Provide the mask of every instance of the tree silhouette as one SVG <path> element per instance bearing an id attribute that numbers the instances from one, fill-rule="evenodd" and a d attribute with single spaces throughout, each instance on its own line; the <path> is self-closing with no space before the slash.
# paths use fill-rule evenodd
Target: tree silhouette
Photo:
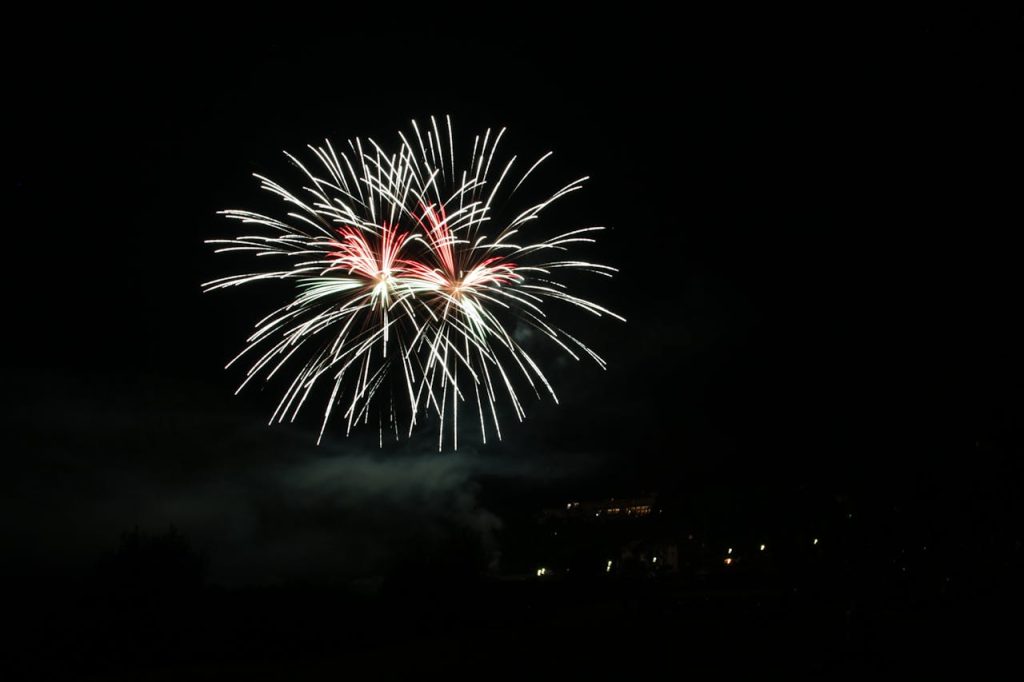
<path id="1" fill-rule="evenodd" d="M 174 600 L 200 591 L 205 583 L 208 561 L 204 553 L 193 548 L 187 538 L 173 526 L 166 531 L 158 534 L 151 534 L 141 531 L 138 527 L 122 533 L 117 549 L 105 555 L 100 562 L 101 581 L 116 601 L 122 602 L 151 604 L 155 602 Z"/>

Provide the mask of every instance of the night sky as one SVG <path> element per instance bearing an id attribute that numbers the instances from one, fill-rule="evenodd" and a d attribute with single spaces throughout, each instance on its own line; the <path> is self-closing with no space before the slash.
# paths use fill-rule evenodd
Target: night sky
<path id="1" fill-rule="evenodd" d="M 25 580 L 78 581 L 130 528 L 155 533 L 173 525 L 210 557 L 210 580 L 226 586 L 393 575 L 438 538 L 467 532 L 491 555 L 507 554 L 517 520 L 570 498 L 656 493 L 718 535 L 764 528 L 779 535 L 830 531 L 825 510 L 850 510 L 877 537 L 864 566 L 881 566 L 902 547 L 947 543 L 943 561 L 1021 566 L 1022 382 L 1020 299 L 1021 19 L 950 18 L 750 17 L 604 16 L 540 24 L 521 16 L 490 22 L 373 23 L 359 31 L 337 18 L 310 16 L 306 27 L 198 31 L 191 20 L 132 31 L 103 16 L 58 24 L 27 18 L 5 40 L 4 382 L 3 572 L 10 585 Z M 528 157 L 556 151 L 545 181 L 552 187 L 585 174 L 593 179 L 552 214 L 568 226 L 609 225 L 585 255 L 620 268 L 615 280 L 586 283 L 588 296 L 628 318 L 625 324 L 566 313 L 562 320 L 608 360 L 608 371 L 543 355 L 562 402 L 526 401 L 526 422 L 504 421 L 505 441 L 480 447 L 471 433 L 457 453 L 438 454 L 430 433 L 378 449 L 374 430 L 345 438 L 340 421 L 316 448 L 317 408 L 291 425 L 266 426 L 283 384 L 232 395 L 243 374 L 222 367 L 240 348 L 252 325 L 289 293 L 282 285 L 202 294 L 200 284 L 231 271 L 202 240 L 232 234 L 221 208 L 275 209 L 251 173 L 300 184 L 281 151 L 362 135 L 390 144 L 410 120 L 451 114 L 457 137 L 507 125 L 506 151 Z"/>

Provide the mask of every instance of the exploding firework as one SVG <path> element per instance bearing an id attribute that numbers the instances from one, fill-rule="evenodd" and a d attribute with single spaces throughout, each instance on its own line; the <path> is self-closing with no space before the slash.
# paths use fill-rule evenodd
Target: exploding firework
<path id="1" fill-rule="evenodd" d="M 375 420 L 381 440 L 384 430 L 410 433 L 429 413 L 437 417 L 439 449 L 450 427 L 453 448 L 458 446 L 459 405 L 473 414 L 484 443 L 490 431 L 501 439 L 498 404 L 507 400 L 519 421 L 525 417 L 520 391 L 549 394 L 557 403 L 556 393 L 539 366 L 513 334 L 516 324 L 527 324 L 576 360 L 586 355 L 603 368 L 606 362 L 582 342 L 552 322 L 546 312 L 551 302 L 566 303 L 598 316 L 623 317 L 572 293 L 560 276 L 569 271 L 584 271 L 610 277 L 615 268 L 571 258 L 573 246 L 591 241 L 600 227 L 582 227 L 534 243 L 521 237 L 547 206 L 582 187 L 585 177 L 565 185 L 540 202 L 504 216 L 492 207 L 514 205 L 509 200 L 551 153 L 545 154 L 518 177 L 513 173 L 517 157 L 494 164 L 504 130 L 475 137 L 468 166 L 458 167 L 450 118 L 441 127 L 433 116 L 424 134 L 414 120 L 409 138 L 401 132 L 397 151 L 390 154 L 372 140 L 351 139 L 340 153 L 330 144 L 308 148 L 316 158 L 315 172 L 289 153 L 285 155 L 304 173 L 306 184 L 299 195 L 258 174 L 262 188 L 278 196 L 291 208 L 281 219 L 238 209 L 220 213 L 255 228 L 256 233 L 209 241 L 221 252 L 243 251 L 276 259 L 283 267 L 226 277 L 203 284 L 207 291 L 272 279 L 295 280 L 294 298 L 261 320 L 242 351 L 228 366 L 246 357 L 253 360 L 238 391 L 255 378 L 271 379 L 287 365 L 296 368 L 270 422 L 294 419 L 316 386 L 328 386 L 330 393 L 320 428 L 318 443 L 333 413 L 343 414 L 347 429 Z"/>

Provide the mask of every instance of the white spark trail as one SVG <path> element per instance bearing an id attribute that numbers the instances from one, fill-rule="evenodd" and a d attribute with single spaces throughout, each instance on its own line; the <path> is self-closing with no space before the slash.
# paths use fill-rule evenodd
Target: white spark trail
<path id="1" fill-rule="evenodd" d="M 294 421 L 319 386 L 330 387 L 316 438 L 321 443 L 336 407 L 346 423 L 346 432 L 375 420 L 381 446 L 386 426 L 398 439 L 402 420 L 409 435 L 426 420 L 436 421 L 438 449 L 444 449 L 448 425 L 452 449 L 476 423 L 481 441 L 502 437 L 499 410 L 503 395 L 519 422 L 527 416 L 517 385 L 558 402 L 557 393 L 515 325 L 523 325 L 576 361 L 588 357 L 603 370 L 608 364 L 597 352 L 553 322 L 548 310 L 555 304 L 622 321 L 623 317 L 575 293 L 560 273 L 578 272 L 612 277 L 616 268 L 576 258 L 572 251 L 594 243 L 601 226 L 576 228 L 533 241 L 526 240 L 547 207 L 581 188 L 588 178 L 576 179 L 538 201 L 503 215 L 513 196 L 531 186 L 527 181 L 554 152 L 543 154 L 520 176 L 512 173 L 518 157 L 498 158 L 505 128 L 475 136 L 466 166 L 459 163 L 450 117 L 431 117 L 423 129 L 413 120 L 411 137 L 400 131 L 398 148 L 391 153 L 371 138 L 348 140 L 348 151 L 325 140 L 322 146 L 308 145 L 314 165 L 284 152 L 303 180 L 298 195 L 264 175 L 255 175 L 262 189 L 285 202 L 280 218 L 237 208 L 218 213 L 246 227 L 247 234 L 208 240 L 215 252 L 274 259 L 276 266 L 214 279 L 202 285 L 207 292 L 266 281 L 293 280 L 294 298 L 262 318 L 228 368 L 245 357 L 252 360 L 238 391 L 259 377 L 266 381 L 294 366 L 293 374 L 269 421 Z M 460 409 L 476 410 L 476 419 L 460 420 Z"/>

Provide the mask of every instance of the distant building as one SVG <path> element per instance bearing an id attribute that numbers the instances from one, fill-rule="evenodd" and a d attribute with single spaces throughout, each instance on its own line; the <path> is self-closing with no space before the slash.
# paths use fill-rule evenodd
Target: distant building
<path id="1" fill-rule="evenodd" d="M 646 496 L 627 498 L 610 498 L 593 501 L 568 501 L 563 507 L 551 508 L 542 510 L 541 517 L 542 521 L 557 520 L 617 519 L 642 518 L 657 513 L 656 500 L 656 495 L 652 494 Z"/>

